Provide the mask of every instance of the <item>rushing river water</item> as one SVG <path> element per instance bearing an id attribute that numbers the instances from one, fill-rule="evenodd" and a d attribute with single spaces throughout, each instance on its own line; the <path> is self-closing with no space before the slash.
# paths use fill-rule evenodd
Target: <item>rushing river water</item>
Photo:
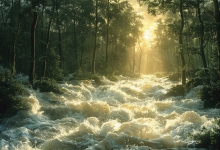
<path id="1" fill-rule="evenodd" d="M 28 111 L 21 111 L 15 116 L 2 121 L 0 125 L 0 150 L 71 150 L 142 150 L 146 150 L 150 148 L 160 149 L 177 148 L 181 148 L 194 147 L 195 143 L 190 135 L 199 132 L 200 127 L 204 126 L 211 129 L 215 126 L 212 122 L 214 117 L 219 115 L 219 109 L 203 109 L 202 101 L 196 97 L 199 86 L 193 89 L 183 97 L 172 97 L 165 99 L 162 98 L 169 88 L 178 83 L 171 82 L 165 78 L 158 78 L 152 75 L 144 76 L 138 79 L 131 79 L 120 76 L 120 82 L 112 82 L 104 78 L 102 85 L 98 86 L 92 82 L 87 80 L 79 81 L 69 81 L 59 85 L 66 91 L 61 95 L 50 93 L 42 93 L 28 89 L 31 95 L 25 99 L 33 107 Z"/>

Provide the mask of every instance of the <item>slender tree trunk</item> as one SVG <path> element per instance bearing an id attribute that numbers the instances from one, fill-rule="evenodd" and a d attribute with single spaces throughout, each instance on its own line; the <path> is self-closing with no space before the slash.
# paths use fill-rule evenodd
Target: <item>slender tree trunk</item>
<path id="1" fill-rule="evenodd" d="M 58 47 L 60 59 L 59 67 L 61 68 L 62 66 L 63 57 L 62 52 L 62 45 L 61 34 L 61 30 L 59 17 L 58 10 L 58 3 L 56 0 L 56 12 L 57 18 L 58 32 Z"/>
<path id="2" fill-rule="evenodd" d="M 41 31 L 42 29 L 41 34 L 41 38 L 42 42 L 41 43 L 41 53 L 44 53 L 44 49 L 45 45 L 44 47 L 45 44 L 43 43 L 44 39 L 44 29 L 43 31 L 44 27 L 44 13 L 45 5 L 43 5 L 41 15 L 42 16 L 41 23 L 41 29 L 42 27 Z"/>
<path id="3" fill-rule="evenodd" d="M 219 60 L 218 64 L 219 63 L 218 69 L 219 81 L 220 79 L 220 15 L 219 4 L 218 0 L 213 0 L 214 6 L 215 19 L 216 25 L 216 37 L 217 41 L 218 55 L 218 62 Z"/>
<path id="4" fill-rule="evenodd" d="M 183 11 L 183 0 L 180 0 L 179 11 L 180 11 L 181 21 L 181 25 L 179 33 L 179 44 L 181 52 L 180 53 L 181 59 L 181 63 L 182 67 L 181 65 L 182 69 L 181 67 L 182 70 L 181 75 L 182 81 L 182 85 L 185 85 L 186 83 L 186 67 L 184 55 L 183 48 L 183 43 L 182 34 L 184 26 L 184 22 Z"/>
<path id="5" fill-rule="evenodd" d="M 49 21 L 48 25 L 47 34 L 46 42 L 44 46 L 44 56 L 45 54 L 43 64 L 42 77 L 45 77 L 46 73 L 47 62 L 47 58 L 45 57 L 47 57 L 47 53 L 49 44 L 50 36 L 50 32 L 52 20 L 52 17 Z"/>
<path id="6" fill-rule="evenodd" d="M 9 19 L 5 18 L 5 15 L 3 9 L 0 9 L 1 11 L 1 15 L 2 21 L 4 25 L 4 40 L 5 38 L 4 42 L 6 49 L 5 47 L 5 51 L 9 52 L 7 54 L 7 63 L 10 63 L 10 53 L 9 44 L 7 38 L 8 40 L 8 38 L 7 34 L 8 36 L 7 31 L 7 24 L 8 20 Z M 2 4 L 1 7 L 3 7 Z M 4 58 L 3 59 L 4 61 Z"/>
<path id="7" fill-rule="evenodd" d="M 96 56 L 97 42 L 97 32 L 98 18 L 98 0 L 96 0 L 95 16 L 95 34 L 94 49 L 93 53 L 92 68 L 92 73 L 95 74 L 95 64 Z"/>
<path id="8" fill-rule="evenodd" d="M 83 37 L 81 41 L 82 47 L 81 54 L 79 67 L 81 70 L 83 57 L 84 51 L 84 47 L 83 49 L 84 45 L 83 43 L 84 43 Z"/>
<path id="9" fill-rule="evenodd" d="M 16 46 L 18 37 L 20 30 L 20 19 L 19 17 L 18 27 L 17 25 L 17 30 L 15 38 L 13 42 L 13 47 L 12 60 L 11 73 L 13 76 L 16 71 Z"/>
<path id="10" fill-rule="evenodd" d="M 141 71 L 141 65 L 142 53 L 142 49 L 140 45 L 139 36 L 138 37 L 138 43 L 140 51 L 139 64 L 139 75 Z"/>
<path id="11" fill-rule="evenodd" d="M 62 46 L 61 41 L 62 43 L 61 36 L 61 30 L 59 26 L 58 33 L 58 42 L 59 40 L 58 44 L 60 59 L 60 69 L 62 67 L 62 63 L 63 59 L 62 60 L 63 56 L 62 51 Z"/>
<path id="12" fill-rule="evenodd" d="M 133 73 L 135 73 L 135 47 L 134 45 L 133 52 Z"/>
<path id="13" fill-rule="evenodd" d="M 209 73 L 207 67 L 207 66 L 204 50 L 205 46 L 204 45 L 204 25 L 203 21 L 201 17 L 200 2 L 200 0 L 197 0 L 197 4 L 198 16 L 201 28 L 200 35 L 200 52 L 202 59 L 204 69 L 207 79 L 207 83 L 210 84 Z"/>
<path id="14" fill-rule="evenodd" d="M 30 70 L 29 77 L 29 81 L 31 84 L 32 86 L 33 84 L 35 73 L 35 57 L 36 53 L 35 42 L 35 32 L 38 19 L 38 15 L 37 12 L 33 12 L 33 20 L 31 28 L 31 57 Z M 33 10 L 35 10 L 35 6 L 33 6 Z"/>
<path id="15" fill-rule="evenodd" d="M 76 10 L 74 9 L 73 13 L 74 11 L 74 45 L 75 57 L 76 65 L 76 69 L 78 69 L 78 63 L 77 58 L 78 60 L 77 51 L 77 43 L 76 30 Z"/>
<path id="16" fill-rule="evenodd" d="M 16 71 L 16 47 L 18 36 L 20 32 L 20 24 L 21 16 L 19 15 L 18 21 L 17 30 L 14 41 L 13 42 L 13 46 L 12 61 L 11 69 L 11 73 L 13 76 Z M 20 12 L 20 0 L 18 1 L 19 3 L 18 5 L 19 9 L 19 14 Z"/>
<path id="17" fill-rule="evenodd" d="M 115 43 L 115 48 L 113 54 L 112 58 L 113 56 L 112 61 L 112 74 L 114 74 L 115 64 L 115 60 L 117 48 L 117 38 L 116 36 Z M 116 32 L 116 34 L 117 34 L 117 33 Z"/>
<path id="18" fill-rule="evenodd" d="M 108 50 L 109 36 L 109 8 L 110 0 L 108 0 L 107 9 L 107 22 L 106 35 L 106 70 L 108 67 L 108 60 L 109 62 L 108 54 Z"/>

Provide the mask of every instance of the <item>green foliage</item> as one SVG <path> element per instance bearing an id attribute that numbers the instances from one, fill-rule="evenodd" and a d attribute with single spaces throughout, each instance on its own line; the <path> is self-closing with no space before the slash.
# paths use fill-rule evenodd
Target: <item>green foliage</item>
<path id="1" fill-rule="evenodd" d="M 100 77 L 96 75 L 95 74 L 92 78 L 93 80 L 94 78 L 94 80 L 97 85 L 101 85 L 102 82 Z"/>
<path id="2" fill-rule="evenodd" d="M 141 76 L 141 74 L 135 73 L 128 73 L 124 75 L 131 78 L 140 78 Z"/>
<path id="3" fill-rule="evenodd" d="M 94 80 L 97 85 L 101 85 L 102 81 L 101 82 L 101 77 L 97 75 L 95 75 L 89 72 L 84 73 L 80 70 L 79 70 L 73 74 L 73 79 L 78 80 L 84 80 L 85 79 Z"/>
<path id="4" fill-rule="evenodd" d="M 215 119 L 214 123 L 217 124 L 217 127 L 216 127 L 211 130 L 204 127 L 200 129 L 200 133 L 195 134 L 194 136 L 194 140 L 198 141 L 198 143 L 196 147 L 199 148 L 215 149 L 219 149 L 220 148 L 219 144 L 220 146 L 220 140 L 219 142 L 220 136 L 220 119 L 218 118 L 216 119 Z"/>
<path id="5" fill-rule="evenodd" d="M 169 74 L 166 72 L 156 72 L 154 75 L 159 78 L 167 76 Z"/>
<path id="6" fill-rule="evenodd" d="M 185 90 L 183 86 L 181 85 L 175 85 L 177 86 L 173 86 L 165 95 L 165 97 L 176 96 L 184 96 L 185 92 Z"/>
<path id="7" fill-rule="evenodd" d="M 27 103 L 25 103 L 25 101 L 20 97 L 27 95 L 27 93 L 24 88 L 23 85 L 15 81 L 8 81 L 0 80 L 0 118 L 5 117 L 10 117 L 14 115 L 20 110 L 27 110 L 29 107 Z"/>
<path id="8" fill-rule="evenodd" d="M 116 77 L 116 76 L 112 74 L 113 75 L 109 75 L 105 76 L 111 81 L 112 81 L 116 82 L 119 81 L 118 77 Z"/>
<path id="9" fill-rule="evenodd" d="M 170 73 L 168 76 L 168 79 L 172 81 L 179 81 L 181 78 L 181 73 L 177 72 L 172 72 L 174 73 Z"/>
<path id="10" fill-rule="evenodd" d="M 215 108 L 220 109 L 220 102 L 218 102 L 215 106 Z"/>
<path id="11" fill-rule="evenodd" d="M 8 69 L 5 69 L 1 71 L 0 69 L 0 81 L 4 82 L 9 81 L 13 80 L 12 79 L 12 74 L 11 73 Z"/>
<path id="12" fill-rule="evenodd" d="M 207 69 L 209 76 L 207 76 L 204 69 L 201 69 L 196 72 L 195 75 L 197 77 L 200 79 L 203 79 L 205 82 L 208 78 L 209 79 L 213 82 L 216 82 L 218 79 L 218 71 L 216 69 L 208 68 Z"/>
<path id="13" fill-rule="evenodd" d="M 198 96 L 198 97 L 204 101 L 204 107 L 206 108 L 210 108 L 210 107 L 212 108 L 216 106 L 219 101 L 220 97 L 220 82 L 217 82 L 217 83 L 210 86 L 207 85 L 205 86 L 200 90 L 199 89 Z"/>
<path id="14" fill-rule="evenodd" d="M 40 92 L 53 92 L 58 94 L 62 94 L 63 92 L 61 88 L 59 87 L 54 79 L 46 78 L 42 78 L 41 80 L 34 83 L 33 88 L 33 89 L 37 90 L 38 88 Z"/>
<path id="15" fill-rule="evenodd" d="M 77 70 L 74 74 L 73 72 L 73 78 L 74 80 L 83 79 L 92 79 L 94 75 L 92 73 L 88 72 L 82 72 L 82 70 L 81 69 Z"/>
<path id="16" fill-rule="evenodd" d="M 200 85 L 203 85 L 203 80 L 199 78 L 193 78 L 191 79 L 187 82 L 185 86 L 185 90 L 188 91 L 193 88 Z"/>
<path id="17" fill-rule="evenodd" d="M 57 54 L 56 53 L 54 49 L 50 49 L 47 55 L 47 66 L 46 75 L 48 78 L 52 78 L 56 80 L 62 81 L 63 80 L 63 76 L 62 71 L 63 71 L 60 67 L 59 55 Z M 40 71 L 39 75 L 41 73 Z"/>

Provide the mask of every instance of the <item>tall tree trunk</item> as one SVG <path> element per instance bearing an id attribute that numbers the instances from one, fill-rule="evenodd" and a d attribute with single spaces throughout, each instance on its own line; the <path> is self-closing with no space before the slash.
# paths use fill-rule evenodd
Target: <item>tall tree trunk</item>
<path id="1" fill-rule="evenodd" d="M 106 70 L 108 67 L 108 60 L 109 62 L 108 54 L 108 50 L 109 36 L 109 8 L 110 0 L 108 0 L 107 5 L 107 22 L 106 35 Z"/>
<path id="2" fill-rule="evenodd" d="M 7 51 L 7 59 L 5 65 L 9 65 L 6 63 L 10 63 L 10 51 L 9 44 L 7 39 L 8 39 L 7 27 L 7 23 L 9 18 L 8 16 L 7 19 L 4 13 L 3 9 L 0 9 L 1 11 L 1 15 L 2 21 L 4 25 L 4 40 L 5 38 L 4 42 L 4 46 L 5 46 L 4 50 Z M 1 7 L 3 7 L 2 4 Z M 4 61 L 4 56 L 3 59 Z"/>
<path id="3" fill-rule="evenodd" d="M 96 0 L 95 15 L 95 34 L 94 49 L 93 53 L 92 68 L 92 73 L 95 74 L 95 64 L 96 56 L 97 42 L 97 32 L 98 18 L 98 0 Z"/>
<path id="4" fill-rule="evenodd" d="M 43 64 L 42 77 L 45 77 L 46 73 L 47 60 L 46 62 L 47 58 L 47 53 L 49 44 L 50 36 L 50 32 L 52 20 L 52 17 L 49 21 L 48 25 L 47 34 L 46 42 L 44 48 L 44 56 L 45 54 Z"/>
<path id="5" fill-rule="evenodd" d="M 179 44 L 180 48 L 181 52 L 180 50 L 181 62 L 182 68 L 181 68 L 182 70 L 181 75 L 182 85 L 185 85 L 186 83 L 186 69 L 185 65 L 186 67 L 185 60 L 183 50 L 183 41 L 182 34 L 184 26 L 184 22 L 183 11 L 183 0 L 180 0 L 179 10 L 180 12 L 181 21 L 181 25 L 179 33 Z"/>
<path id="6" fill-rule="evenodd" d="M 133 73 L 135 73 L 135 47 L 134 45 L 133 52 Z"/>
<path id="7" fill-rule="evenodd" d="M 142 53 L 142 49 L 140 45 L 139 36 L 138 37 L 138 43 L 140 51 L 139 64 L 139 75 L 141 71 L 141 65 Z"/>
<path id="8" fill-rule="evenodd" d="M 35 43 L 35 32 L 38 19 L 38 15 L 36 11 L 34 12 L 33 13 L 33 20 L 31 28 L 31 59 L 30 68 L 29 77 L 29 81 L 31 84 L 32 86 L 33 84 L 35 73 L 35 56 L 36 52 Z M 33 10 L 35 10 L 35 6 L 33 6 Z"/>
<path id="9" fill-rule="evenodd" d="M 44 13 L 45 5 L 43 5 L 41 15 L 42 16 L 41 21 L 41 29 L 42 27 L 41 31 L 42 29 L 41 34 L 41 42 L 42 40 L 41 45 L 41 53 L 44 53 L 44 49 L 45 45 L 44 47 L 45 44 L 43 43 L 44 39 L 44 29 L 43 31 L 44 27 Z"/>
<path id="10" fill-rule="evenodd" d="M 60 2 L 56 1 L 56 12 L 57 18 L 58 32 L 58 47 L 60 59 L 59 67 L 61 68 L 62 66 L 63 57 L 62 50 L 62 45 L 61 34 L 61 30 L 59 17 L 58 8 L 58 3 Z"/>
<path id="11" fill-rule="evenodd" d="M 83 56 L 84 52 L 84 43 L 83 45 L 84 41 L 83 37 L 82 36 L 81 43 L 82 47 L 80 60 L 79 69 L 81 69 L 82 65 Z"/>
<path id="12" fill-rule="evenodd" d="M 74 45 L 75 57 L 76 65 L 76 69 L 78 69 L 78 63 L 77 58 L 78 60 L 77 51 L 77 43 L 76 30 L 76 13 L 75 8 L 73 12 L 74 12 Z"/>
<path id="13" fill-rule="evenodd" d="M 205 48 L 204 41 L 204 25 L 203 21 L 201 17 L 200 2 L 200 0 L 197 0 L 197 7 L 198 13 L 198 17 L 200 24 L 201 28 L 200 35 L 200 52 L 202 59 L 204 69 L 207 79 L 207 83 L 210 84 L 209 74 L 206 61 L 205 57 L 204 48 Z"/>
<path id="14" fill-rule="evenodd" d="M 14 41 L 13 42 L 13 46 L 12 61 L 11 69 L 11 73 L 13 76 L 16 71 L 16 46 L 18 37 L 20 30 L 20 25 L 21 15 L 19 14 L 18 18 L 19 16 L 18 21 L 17 30 Z M 20 14 L 20 0 L 17 2 L 19 2 L 18 6 L 19 8 L 19 12 Z"/>
<path id="15" fill-rule="evenodd" d="M 112 69 L 111 73 L 114 74 L 115 64 L 115 60 L 117 49 L 118 44 L 117 43 L 117 37 L 116 35 L 115 42 L 115 46 L 114 51 L 112 57 L 113 57 L 112 60 Z M 117 30 L 116 29 L 116 31 L 117 31 Z M 117 33 L 116 32 L 116 34 L 117 34 Z"/>
<path id="16" fill-rule="evenodd" d="M 219 63 L 218 69 L 219 81 L 220 79 L 220 15 L 219 4 L 218 0 L 213 0 L 214 6 L 215 19 L 216 25 L 216 37 L 217 41 L 218 55 L 218 62 L 219 60 L 218 64 Z"/>

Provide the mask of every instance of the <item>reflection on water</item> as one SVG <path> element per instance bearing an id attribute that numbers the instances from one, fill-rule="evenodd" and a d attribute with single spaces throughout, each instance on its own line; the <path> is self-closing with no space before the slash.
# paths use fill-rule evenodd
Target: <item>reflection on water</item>
<path id="1" fill-rule="evenodd" d="M 98 87 L 89 81 L 72 81 L 59 84 L 65 91 L 64 95 L 59 95 L 52 93 L 40 93 L 37 91 L 28 90 L 32 95 L 24 99 L 31 105 L 30 111 L 20 111 L 16 116 L 1 121 L 0 128 L 0 150 L 36 150 L 40 149 L 45 150 L 80 150 L 84 149 L 91 150 L 112 150 L 110 149 L 121 150 L 146 150 L 152 148 L 158 149 L 179 148 L 195 147 L 195 142 L 188 135 L 198 132 L 201 126 L 205 126 L 209 128 L 215 127 L 211 121 L 214 117 L 219 115 L 219 109 L 214 109 L 204 110 L 202 107 L 202 101 L 195 96 L 196 92 L 201 87 L 197 87 L 193 89 L 183 97 L 172 97 L 160 100 L 170 87 L 174 84 L 164 78 L 157 78 L 151 74 L 138 79 L 132 79 L 121 77 L 120 81 L 115 83 L 103 78 L 103 84 Z"/>

